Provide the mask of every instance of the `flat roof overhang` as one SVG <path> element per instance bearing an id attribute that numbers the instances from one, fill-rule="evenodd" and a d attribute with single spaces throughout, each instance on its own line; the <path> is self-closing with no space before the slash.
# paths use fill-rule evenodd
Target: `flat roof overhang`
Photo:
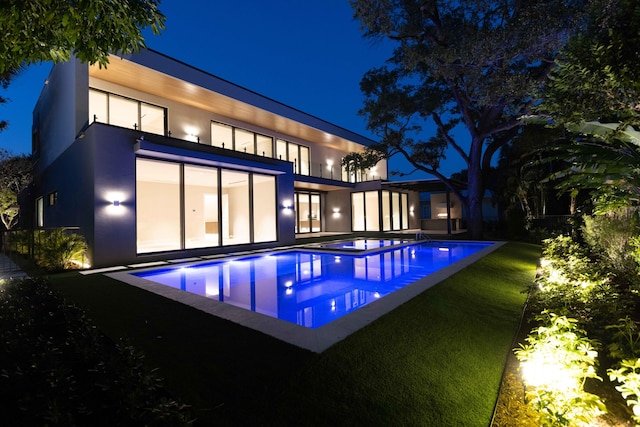
<path id="1" fill-rule="evenodd" d="M 112 55 L 107 68 L 101 68 L 96 64 L 88 67 L 90 77 L 159 96 L 180 103 L 274 131 L 281 134 L 348 152 L 358 151 L 374 142 L 367 138 L 256 93 L 152 50 L 143 49 L 139 53 L 122 57 Z"/>

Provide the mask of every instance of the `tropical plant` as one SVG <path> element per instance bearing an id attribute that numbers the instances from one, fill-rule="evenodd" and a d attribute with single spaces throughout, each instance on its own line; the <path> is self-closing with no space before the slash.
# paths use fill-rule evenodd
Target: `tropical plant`
<path id="1" fill-rule="evenodd" d="M 347 170 L 349 175 L 353 175 L 357 181 L 358 176 L 362 177 L 367 171 L 371 171 L 383 157 L 379 153 L 374 150 L 367 150 L 363 153 L 357 152 L 350 152 L 341 159 L 341 166 Z"/>
<path id="2" fill-rule="evenodd" d="M 39 265 L 45 268 L 53 270 L 60 270 L 70 268 L 76 268 L 83 265 L 84 258 L 86 255 L 86 244 L 84 238 L 80 235 L 72 232 L 68 232 L 62 228 L 58 228 L 52 230 L 42 231 L 40 236 L 36 239 L 37 243 L 35 249 L 36 259 Z"/>
<path id="3" fill-rule="evenodd" d="M 361 88 L 366 98 L 361 114 L 367 118 L 367 127 L 379 136 L 381 142 L 373 147 L 389 157 L 397 154 L 405 158 L 418 170 L 432 175 L 439 179 L 464 202 L 467 214 L 467 226 L 472 238 L 481 238 L 483 229 L 482 205 L 493 156 L 519 132 L 522 116 L 527 115 L 535 102 L 534 94 L 544 85 L 554 64 L 554 58 L 569 36 L 579 31 L 584 2 L 580 0 L 572 1 L 548 0 L 535 2 L 470 0 L 456 2 L 352 0 L 351 4 L 367 38 L 385 37 L 398 45 L 386 66 L 370 70 L 361 81 Z M 440 162 L 444 157 L 447 148 L 461 156 L 468 169 L 467 192 L 463 194 L 440 170 Z"/>
<path id="4" fill-rule="evenodd" d="M 626 401 L 629 406 L 631 406 L 633 414 L 633 418 L 637 425 L 640 425 L 640 359 L 633 359 L 631 360 L 623 360 L 618 369 L 608 369 L 608 375 L 612 381 L 617 381 L 621 384 L 615 387 Z"/>
<path id="5" fill-rule="evenodd" d="M 637 210 L 632 208 L 623 208 L 603 214 L 583 217 L 582 237 L 593 253 L 598 254 L 603 261 L 620 274 L 635 274 L 638 266 L 633 258 L 631 247 L 631 239 L 639 234 L 637 219 Z"/>
<path id="6" fill-rule="evenodd" d="M 628 316 L 623 317 L 625 318 L 620 318 L 617 324 L 607 326 L 605 329 L 614 331 L 611 337 L 612 342 L 608 347 L 610 356 L 617 360 L 636 358 L 640 357 L 640 332 L 638 329 L 638 324 Z"/>
<path id="7" fill-rule="evenodd" d="M 599 397 L 584 390 L 586 379 L 602 380 L 596 375 L 597 353 L 592 342 L 586 337 L 586 333 L 577 327 L 577 320 L 545 311 L 535 318 L 541 325 L 533 330 L 526 339 L 528 343 L 515 350 L 516 358 L 522 363 L 520 367 L 527 387 L 527 394 L 531 407 L 538 413 L 540 425 L 547 426 L 587 426 L 597 417 L 606 412 L 606 407 Z"/>

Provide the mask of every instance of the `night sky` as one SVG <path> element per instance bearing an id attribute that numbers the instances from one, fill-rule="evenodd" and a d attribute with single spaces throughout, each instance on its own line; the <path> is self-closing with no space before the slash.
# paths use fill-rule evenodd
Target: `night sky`
<path id="1" fill-rule="evenodd" d="M 167 18 L 165 31 L 159 36 L 153 36 L 150 31 L 145 32 L 148 47 L 263 95 L 375 140 L 374 135 L 367 131 L 364 118 L 357 114 L 364 100 L 358 84 L 366 71 L 382 65 L 391 54 L 392 45 L 385 40 L 375 41 L 364 38 L 347 0 L 286 0 L 258 1 L 162 0 L 160 8 Z M 0 146 L 16 154 L 29 153 L 31 148 L 31 121 L 33 108 L 51 67 L 50 63 L 27 67 L 2 94 L 12 101 L 0 107 L 0 118 L 9 121 L 9 128 L 0 133 Z M 463 169 L 453 154 L 442 165 L 446 175 Z M 412 170 L 407 165 L 392 159 L 389 170 L 399 169 Z M 426 177 L 414 173 L 411 178 Z"/>

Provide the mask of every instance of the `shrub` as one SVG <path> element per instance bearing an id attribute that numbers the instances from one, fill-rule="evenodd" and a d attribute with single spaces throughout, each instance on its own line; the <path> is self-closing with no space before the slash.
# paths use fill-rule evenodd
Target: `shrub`
<path id="1" fill-rule="evenodd" d="M 628 405 L 632 408 L 633 414 L 632 419 L 640 426 L 640 359 L 635 359 L 631 360 L 623 360 L 619 369 L 608 369 L 608 375 L 612 381 L 617 381 L 621 384 L 615 387 L 621 394 L 624 399 L 626 399 Z"/>
<path id="2" fill-rule="evenodd" d="M 597 354 L 591 341 L 587 338 L 585 333 L 576 326 L 577 320 L 545 311 L 535 319 L 543 324 L 533 330 L 525 340 L 529 343 L 515 350 L 516 357 L 521 363 L 521 368 L 527 388 L 527 395 L 530 405 L 538 414 L 540 425 L 549 426 L 589 425 L 597 417 L 607 412 L 605 406 L 598 396 L 584 391 L 584 384 L 588 378 L 601 380 L 596 374 Z"/>
<path id="3" fill-rule="evenodd" d="M 617 211 L 601 215 L 591 216 L 585 216 L 582 230 L 584 239 L 594 253 L 599 254 L 612 269 L 624 273 L 635 273 L 637 270 L 637 265 L 632 254 L 632 250 L 631 241 L 633 237 L 638 235 L 637 225 L 633 219 L 635 210 L 626 209 L 622 209 Z"/>
<path id="4" fill-rule="evenodd" d="M 36 253 L 36 260 L 40 266 L 52 270 L 60 270 L 82 266 L 86 251 L 86 244 L 84 239 L 81 235 L 66 231 L 62 228 L 52 230 L 42 231 L 40 236 L 36 240 L 35 255 Z"/>
<path id="5" fill-rule="evenodd" d="M 172 399 L 162 387 L 160 379 L 143 366 L 143 356 L 129 345 L 121 343 L 116 345 L 98 332 L 79 309 L 66 303 L 43 279 L 7 280 L 0 288 L 0 391 L 2 397 L 0 405 L 0 425 L 25 425 L 85 425 L 100 426 L 123 425 L 157 425 L 178 426 L 190 424 L 186 407 Z"/>

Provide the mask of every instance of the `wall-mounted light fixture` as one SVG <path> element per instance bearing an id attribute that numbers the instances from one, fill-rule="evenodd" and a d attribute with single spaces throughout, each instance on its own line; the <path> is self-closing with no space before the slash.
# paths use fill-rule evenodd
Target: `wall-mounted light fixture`
<path id="1" fill-rule="evenodd" d="M 333 213 L 333 217 L 335 218 L 340 217 L 340 208 L 336 207 L 332 209 Z"/>
<path id="2" fill-rule="evenodd" d="M 412 217 L 414 214 L 414 207 L 412 206 L 409 207 L 409 212 Z"/>
<path id="3" fill-rule="evenodd" d="M 108 203 L 106 207 L 107 211 L 110 215 L 122 215 L 126 210 L 122 200 L 126 200 L 125 194 L 121 192 L 115 191 L 105 193 L 104 198 Z"/>
<path id="4" fill-rule="evenodd" d="M 285 214 L 291 214 L 292 212 L 292 203 L 290 199 L 286 199 L 282 201 L 282 206 Z"/>
<path id="5" fill-rule="evenodd" d="M 186 135 L 184 139 L 188 141 L 193 142 L 199 143 L 200 141 L 199 135 L 200 131 L 201 130 L 197 128 L 192 126 L 185 126 L 184 130 Z"/>

